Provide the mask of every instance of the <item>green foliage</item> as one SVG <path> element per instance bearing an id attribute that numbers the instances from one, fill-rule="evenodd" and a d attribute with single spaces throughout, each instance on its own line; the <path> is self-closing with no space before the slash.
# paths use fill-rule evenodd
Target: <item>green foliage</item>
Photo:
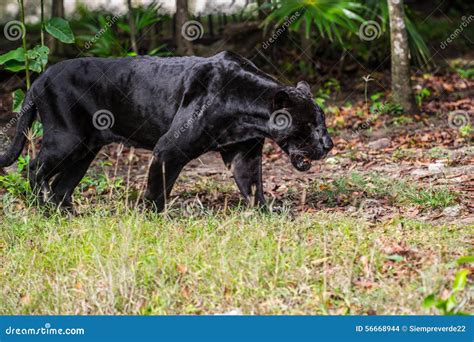
<path id="1" fill-rule="evenodd" d="M 332 78 L 324 82 L 323 86 L 318 89 L 315 96 L 314 100 L 320 107 L 325 108 L 325 102 L 330 98 L 331 94 L 335 93 L 340 92 L 341 86 L 340 88 L 340 84 L 337 79 Z"/>
<path id="2" fill-rule="evenodd" d="M 6 64 L 8 62 L 12 60 L 15 60 L 24 61 L 24 52 L 23 48 L 18 48 L 14 50 L 12 50 L 2 55 L 0 55 L 0 65 Z"/>
<path id="3" fill-rule="evenodd" d="M 20 113 L 25 96 L 25 94 L 22 89 L 18 89 L 13 92 L 13 96 L 12 111 L 15 113 Z"/>
<path id="4" fill-rule="evenodd" d="M 409 6 L 405 6 L 405 21 L 408 38 L 408 42 L 411 54 L 415 62 L 419 65 L 425 66 L 431 64 L 429 50 L 423 38 L 412 19 L 412 13 L 410 10 Z M 389 32 L 389 15 L 387 1 L 373 0 L 367 0 L 363 2 L 366 10 L 364 14 L 364 18 L 376 21 L 380 23 L 382 33 L 388 33 L 383 35 L 384 37 L 383 42 L 386 49 L 389 49 L 389 41 L 390 37 Z M 377 49 L 372 49 L 372 53 L 378 53 Z M 370 44 L 375 43 L 372 40 Z"/>
<path id="5" fill-rule="evenodd" d="M 465 263 L 474 263 L 474 255 L 467 255 L 469 256 L 464 256 L 457 259 L 457 264 L 460 265 L 464 264 Z"/>
<path id="6" fill-rule="evenodd" d="M 0 65 L 3 64 L 6 70 L 14 72 L 24 71 L 26 69 L 24 49 L 21 47 L 17 49 L 0 56 Z M 39 46 L 39 45 L 27 51 L 27 53 L 29 64 L 29 70 L 34 72 L 41 73 L 44 69 L 48 61 L 49 49 L 47 46 Z"/>
<path id="7" fill-rule="evenodd" d="M 410 13 L 408 10 L 405 19 L 406 28 L 408 37 L 408 41 L 411 55 L 417 65 L 423 66 L 427 66 L 433 64 L 430 55 L 428 47 L 425 42 L 423 38 L 417 29 L 414 23 L 410 18 Z"/>
<path id="8" fill-rule="evenodd" d="M 76 192 L 83 192 L 89 189 L 93 188 L 98 195 L 102 195 L 109 192 L 117 192 L 124 189 L 124 179 L 121 177 L 117 177 L 109 178 L 104 168 L 112 166 L 111 162 L 103 162 L 99 164 L 100 168 L 99 170 L 91 170 L 81 181 L 77 190 L 76 188 Z"/>
<path id="9" fill-rule="evenodd" d="M 35 121 L 32 126 L 31 128 L 32 134 L 32 139 L 36 139 L 43 136 L 43 128 L 42 123 L 38 122 L 40 121 Z"/>
<path id="10" fill-rule="evenodd" d="M 150 26 L 159 22 L 163 20 L 163 18 L 157 14 L 161 6 L 155 2 L 151 2 L 148 6 L 144 7 L 139 7 L 133 8 L 133 12 L 132 15 L 135 23 L 135 27 L 138 33 L 139 33 Z M 117 26 L 125 32 L 130 34 L 130 27 L 128 21 L 118 21 Z"/>
<path id="11" fill-rule="evenodd" d="M 394 204 L 403 205 L 418 205 L 424 208 L 433 208 L 446 207 L 455 204 L 458 199 L 458 194 L 446 188 L 440 187 L 435 188 L 431 187 L 421 187 L 404 179 L 392 179 L 384 177 L 377 173 L 363 174 L 353 172 L 348 175 L 343 177 L 337 177 L 331 183 L 317 181 L 312 184 L 312 188 L 310 192 L 318 201 L 322 201 L 327 205 L 332 206 L 348 204 L 357 205 L 366 199 L 380 199 L 386 197 Z"/>
<path id="12" fill-rule="evenodd" d="M 315 69 L 314 69 L 312 64 L 311 63 L 307 63 L 305 60 L 301 59 L 298 63 L 298 68 L 301 74 L 305 75 L 310 78 L 314 77 L 315 75 Z"/>
<path id="13" fill-rule="evenodd" d="M 0 187 L 6 190 L 10 194 L 15 197 L 25 196 L 30 190 L 29 182 L 22 174 L 27 166 L 29 162 L 30 158 L 29 156 L 24 157 L 20 156 L 17 162 L 17 167 L 16 171 L 10 172 L 5 175 L 0 176 Z"/>
<path id="14" fill-rule="evenodd" d="M 466 79 L 470 79 L 470 80 L 474 79 L 474 67 L 470 67 L 472 68 L 456 68 L 457 73 L 463 78 Z"/>
<path id="15" fill-rule="evenodd" d="M 29 67 L 34 71 L 38 73 L 39 73 L 43 72 L 48 62 L 48 59 L 50 51 L 48 47 L 46 46 L 42 46 L 38 45 L 33 48 L 34 49 L 28 50 L 28 57 L 30 61 Z"/>
<path id="16" fill-rule="evenodd" d="M 348 175 L 343 177 L 337 177 L 331 183 L 317 181 L 312 184 L 312 191 L 318 200 L 324 201 L 327 205 L 334 206 L 348 203 L 353 200 L 360 202 L 367 198 L 380 198 L 390 194 L 388 186 L 391 182 L 389 179 L 382 177 L 376 173 L 368 175 L 363 175 L 356 172 L 352 172 Z M 358 193 L 358 196 L 353 196 L 354 193 Z M 355 205 L 359 203 L 351 203 Z"/>
<path id="17" fill-rule="evenodd" d="M 148 54 L 150 56 L 158 56 L 163 57 L 172 56 L 173 54 L 172 52 L 168 50 L 166 44 L 163 44 L 149 51 Z"/>
<path id="18" fill-rule="evenodd" d="M 4 65 L 4 69 L 14 72 L 24 71 L 26 69 L 25 50 L 23 47 L 19 47 L 4 54 L 0 55 L 0 65 Z M 28 69 L 37 73 L 41 73 L 48 62 L 48 58 L 50 51 L 48 47 L 44 45 L 38 45 L 30 49 L 28 49 L 26 54 L 29 62 Z M 45 26 L 48 32 L 54 37 L 64 42 L 74 42 L 74 37 L 67 21 L 59 18 L 52 18 Z"/>
<path id="19" fill-rule="evenodd" d="M 403 109 L 400 105 L 389 100 L 384 100 L 384 93 L 378 92 L 371 95 L 372 104 L 369 109 L 370 113 L 375 114 L 383 115 L 384 114 L 393 115 L 397 115 L 403 113 Z"/>
<path id="20" fill-rule="evenodd" d="M 472 127 L 469 123 L 468 125 L 464 125 L 459 128 L 459 132 L 462 137 L 467 137 L 471 136 L 471 135 L 473 131 Z"/>
<path id="21" fill-rule="evenodd" d="M 447 207 L 453 205 L 457 202 L 458 196 L 457 194 L 444 187 L 434 188 L 432 186 L 426 187 L 416 187 L 412 185 L 412 186 L 401 188 L 400 187 L 398 195 L 400 199 L 404 201 L 412 204 L 416 204 L 425 207 L 436 208 L 440 208 Z"/>
<path id="22" fill-rule="evenodd" d="M 77 191 L 85 191 L 90 188 L 94 189 L 99 196 L 107 192 L 115 190 L 122 189 L 124 183 L 123 179 L 118 177 L 113 181 L 109 179 L 105 173 L 97 173 L 90 176 L 85 176 L 81 181 Z"/>
<path id="23" fill-rule="evenodd" d="M 418 106 L 421 106 L 424 99 L 430 96 L 431 94 L 430 90 L 426 88 L 422 88 L 422 89 L 416 92 L 415 96 L 416 102 Z"/>
<path id="24" fill-rule="evenodd" d="M 270 23 L 274 23 L 276 27 L 280 26 L 298 13 L 297 19 L 291 22 L 290 29 L 299 30 L 302 22 L 304 22 L 306 37 L 310 38 L 311 32 L 315 31 L 321 36 L 340 45 L 344 49 L 356 50 L 360 56 L 367 60 L 375 55 L 377 60 L 382 60 L 390 53 L 389 16 L 386 1 L 374 0 L 363 1 L 327 0 L 304 1 L 298 0 L 278 0 L 271 3 L 271 12 L 266 19 L 266 28 Z M 423 66 L 430 65 L 430 57 L 428 48 L 412 19 L 412 14 L 407 6 L 405 21 L 411 54 L 416 63 Z M 377 22 L 380 27 L 379 38 L 368 42 L 359 39 L 358 35 L 361 25 L 369 20 Z"/>
<path id="25" fill-rule="evenodd" d="M 128 20 L 126 16 L 115 16 L 109 13 L 100 12 L 90 13 L 87 8 L 81 8 L 80 10 L 82 17 L 79 24 L 86 29 L 89 33 L 79 36 L 80 46 L 86 49 L 86 53 L 94 56 L 103 57 L 117 57 L 132 56 L 136 54 L 130 51 L 130 45 L 128 37 L 130 33 L 130 28 Z M 134 20 L 138 37 L 149 31 L 151 26 L 163 21 L 168 20 L 168 17 L 157 13 L 161 6 L 153 2 L 147 6 L 134 8 L 132 16 Z M 154 56 L 167 56 L 171 55 L 165 44 L 163 44 L 151 49 L 147 54 Z M 96 17 L 98 21 L 98 25 L 90 21 L 90 17 Z M 128 36 L 124 39 L 125 34 Z"/>
<path id="26" fill-rule="evenodd" d="M 64 43 L 70 44 L 75 42 L 75 38 L 68 21 L 62 18 L 54 17 L 47 21 L 44 26 L 46 31 L 52 36 L 60 41 Z"/>
<path id="27" fill-rule="evenodd" d="M 302 20 L 305 24 L 305 33 L 308 39 L 313 28 L 322 36 L 332 41 L 336 40 L 343 45 L 343 37 L 347 32 L 354 33 L 358 31 L 358 23 L 364 22 L 362 18 L 356 13 L 361 10 L 363 6 L 356 2 L 341 0 L 339 1 L 329 0 L 307 1 L 295 0 L 279 0 L 272 3 L 272 11 L 266 19 L 266 25 L 274 21 L 277 27 L 294 15 L 298 14 L 296 20 L 289 26 L 298 31 Z"/>
<path id="28" fill-rule="evenodd" d="M 85 28 L 89 30 L 91 34 L 82 35 L 77 38 L 87 50 L 89 43 L 91 47 L 85 53 L 100 57 L 117 57 L 126 56 L 128 52 L 128 42 L 120 42 L 120 40 L 112 28 L 109 27 L 108 21 L 106 15 L 100 14 L 97 18 L 99 25 L 97 26 L 88 22 L 82 24 Z"/>
<path id="29" fill-rule="evenodd" d="M 431 294 L 426 297 L 423 302 L 423 307 L 428 308 L 436 307 L 443 315 L 457 315 L 464 314 L 458 307 L 459 301 L 458 297 L 465 288 L 467 283 L 467 278 L 470 273 L 470 269 L 464 268 L 458 271 L 457 271 L 450 291 L 448 295 L 443 297 L 439 296 L 436 296 L 436 294 Z M 474 263 L 474 256 L 471 255 L 462 257 L 457 260 L 457 264 L 461 265 L 465 263 Z"/>
<path id="30" fill-rule="evenodd" d="M 30 71 L 40 73 L 44 71 L 48 62 L 50 50 L 46 45 L 36 45 L 31 49 L 27 49 L 26 40 L 26 33 L 23 36 L 23 46 L 0 55 L 0 65 L 3 65 L 6 70 L 14 72 L 21 72 L 25 71 L 27 78 L 27 89 L 30 85 L 29 80 L 29 75 Z M 41 23 L 41 28 L 45 28 L 50 35 L 64 43 L 74 43 L 74 36 L 68 22 L 64 19 L 60 18 L 51 18 L 47 23 Z M 13 92 L 13 112 L 20 113 L 25 96 L 21 89 L 18 89 Z M 38 137 L 42 135 L 42 125 L 36 122 L 33 124 L 33 136 Z M 25 29 L 25 23 L 23 22 L 23 28 Z M 24 3 L 20 2 L 21 7 Z"/>

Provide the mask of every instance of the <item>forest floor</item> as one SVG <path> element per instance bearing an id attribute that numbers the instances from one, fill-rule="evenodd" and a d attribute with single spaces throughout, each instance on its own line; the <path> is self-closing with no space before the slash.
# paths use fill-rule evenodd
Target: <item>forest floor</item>
<path id="1" fill-rule="evenodd" d="M 381 93 L 365 99 L 363 87 L 356 96 L 341 92 L 333 103 L 326 102 L 327 123 L 336 146 L 329 157 L 315 163 L 309 172 L 302 173 L 293 169 L 288 159 L 274 143 L 266 142 L 263 169 L 266 196 L 273 210 L 269 215 L 243 205 L 231 175 L 217 153 L 209 153 L 187 164 L 173 191 L 173 199 L 165 216 L 144 212 L 136 206 L 145 186 L 151 152 L 114 145 L 103 149 L 77 191 L 75 201 L 79 214 L 73 217 L 61 215 L 44 216 L 11 188 L 20 182 L 15 176 L 3 177 L 3 209 L 0 213 L 0 269 L 5 276 L 0 278 L 0 313 L 115 314 L 172 314 L 189 313 L 210 314 L 230 312 L 249 314 L 420 314 L 437 312 L 422 306 L 423 299 L 433 293 L 446 299 L 458 267 L 455 262 L 458 257 L 472 253 L 474 220 L 474 160 L 473 133 L 458 128 L 453 115 L 462 115 L 457 119 L 471 121 L 474 110 L 474 82 L 455 73 L 417 75 L 414 80 L 420 95 L 420 114 L 413 116 L 387 111 L 390 104 Z M 457 309 L 472 312 L 474 305 L 465 294 L 456 303 Z M 4 119 L 11 105 L 9 96 L 0 98 L 0 118 Z M 16 174 L 15 167 L 9 167 L 10 174 Z"/>

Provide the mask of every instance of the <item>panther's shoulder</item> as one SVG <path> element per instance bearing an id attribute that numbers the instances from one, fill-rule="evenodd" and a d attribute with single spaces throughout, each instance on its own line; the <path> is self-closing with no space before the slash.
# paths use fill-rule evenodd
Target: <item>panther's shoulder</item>
<path id="1" fill-rule="evenodd" d="M 268 74 L 259 69 L 252 61 L 238 54 L 231 51 L 225 50 L 211 57 L 212 58 L 221 62 L 224 66 L 226 70 L 231 71 L 244 71 L 269 80 L 277 82 L 277 80 Z"/>

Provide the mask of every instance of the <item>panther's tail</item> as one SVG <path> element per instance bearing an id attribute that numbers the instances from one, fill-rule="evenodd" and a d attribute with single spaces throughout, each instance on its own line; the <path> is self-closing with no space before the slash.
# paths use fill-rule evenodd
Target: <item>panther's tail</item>
<path id="1" fill-rule="evenodd" d="M 16 113 L 14 120 L 18 120 L 17 129 L 15 136 L 12 143 L 6 153 L 0 156 L 0 167 L 4 167 L 9 166 L 15 162 L 21 153 L 25 144 L 27 138 L 26 136 L 27 130 L 31 127 L 33 122 L 35 118 L 36 110 L 36 106 L 31 98 L 31 91 L 29 91 L 26 96 L 24 100 L 22 108 L 20 113 Z"/>

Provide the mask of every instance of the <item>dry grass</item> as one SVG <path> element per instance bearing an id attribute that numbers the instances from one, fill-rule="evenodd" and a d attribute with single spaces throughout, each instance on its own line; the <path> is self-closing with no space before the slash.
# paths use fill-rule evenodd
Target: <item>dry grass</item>
<path id="1" fill-rule="evenodd" d="M 0 216 L 0 314 L 213 314 L 238 309 L 247 314 L 417 314 L 429 313 L 422 306 L 423 298 L 432 292 L 441 293 L 452 281 L 456 270 L 455 259 L 470 252 L 469 238 L 473 229 L 456 226 L 438 226 L 400 219 L 374 224 L 341 214 L 313 213 L 294 216 L 287 214 L 266 214 L 246 209 L 235 209 L 225 213 L 205 213 L 187 218 L 172 210 L 165 216 L 124 209 L 119 200 L 114 206 L 98 203 L 76 217 L 57 216 L 45 217 L 30 206 L 17 216 Z M 474 304 L 465 302 L 463 311 L 472 311 Z"/>

